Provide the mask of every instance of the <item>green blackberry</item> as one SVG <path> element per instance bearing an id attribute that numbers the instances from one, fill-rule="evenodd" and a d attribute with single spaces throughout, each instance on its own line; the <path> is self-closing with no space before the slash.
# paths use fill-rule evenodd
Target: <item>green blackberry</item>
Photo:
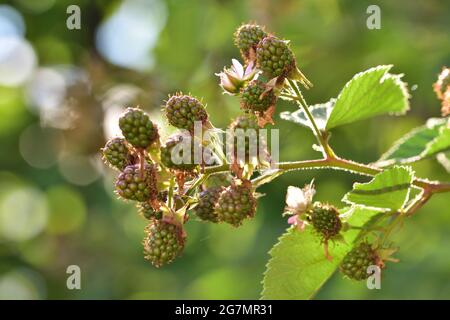
<path id="1" fill-rule="evenodd" d="M 239 162 L 243 162 L 248 163 L 253 161 L 258 155 L 260 145 L 259 136 L 259 129 L 257 117 L 253 114 L 243 114 L 234 120 L 230 126 L 230 129 L 228 139 L 228 144 L 232 143 L 232 157 Z"/>
<path id="2" fill-rule="evenodd" d="M 206 188 L 208 188 L 227 187 L 231 184 L 232 176 L 229 172 L 223 172 L 221 173 L 211 174 L 202 185 Z"/>
<path id="3" fill-rule="evenodd" d="M 157 128 L 152 122 L 147 114 L 140 109 L 136 108 L 127 108 L 124 114 L 120 117 L 119 122 L 119 126 L 126 140 L 132 145 L 137 148 L 145 149 L 158 140 L 159 136 Z"/>
<path id="4" fill-rule="evenodd" d="M 195 98 L 188 95 L 177 94 L 170 97 L 166 104 L 165 109 L 165 113 L 169 123 L 177 128 L 189 130 L 192 133 L 194 129 L 194 122 L 200 122 L 204 125 L 208 119 L 208 115 L 203 105 L 200 101 Z"/>
<path id="5" fill-rule="evenodd" d="M 155 220 L 153 219 L 159 220 L 162 218 L 163 214 L 161 210 L 157 210 L 155 211 L 150 204 L 151 203 L 145 202 L 141 202 L 137 204 L 138 211 L 141 216 L 148 220 Z"/>
<path id="6" fill-rule="evenodd" d="M 194 154 L 195 150 L 192 144 L 192 139 L 189 135 L 177 133 L 169 137 L 164 146 L 161 147 L 161 160 L 162 164 L 168 168 L 183 171 L 193 171 L 196 167 Z M 189 151 L 191 154 L 184 154 L 185 151 Z"/>
<path id="7" fill-rule="evenodd" d="M 377 254 L 370 244 L 363 242 L 357 246 L 347 253 L 342 262 L 340 266 L 341 272 L 351 279 L 358 280 L 358 281 L 366 279 L 371 275 L 367 273 L 368 267 L 372 265 L 378 265 L 379 259 Z"/>
<path id="8" fill-rule="evenodd" d="M 157 195 L 156 180 L 156 173 L 153 165 L 147 165 L 142 173 L 138 165 L 129 165 L 118 175 L 115 185 L 117 194 L 124 199 L 133 200 L 143 202 L 150 200 L 155 199 Z"/>
<path id="9" fill-rule="evenodd" d="M 251 60 L 251 50 L 252 48 L 254 53 L 258 44 L 263 38 L 267 36 L 267 34 L 261 26 L 253 24 L 244 24 L 239 27 L 236 31 L 234 35 L 234 40 L 235 44 L 240 50 L 242 56 L 245 61 Z"/>
<path id="10" fill-rule="evenodd" d="M 134 161 L 134 157 L 128 148 L 128 147 L 124 138 L 117 137 L 108 141 L 105 146 L 102 150 L 103 158 L 104 162 L 108 164 L 112 167 L 119 170 L 123 170 L 126 166 L 132 164 Z"/>
<path id="11" fill-rule="evenodd" d="M 243 185 L 238 185 L 232 184 L 220 193 L 220 195 L 215 210 L 219 220 L 230 224 L 237 227 L 241 225 L 244 219 L 249 218 L 254 216 L 256 209 L 256 200 L 250 187 Z"/>
<path id="12" fill-rule="evenodd" d="M 308 219 L 312 224 L 316 232 L 322 236 L 325 241 L 330 239 L 339 234 L 340 230 L 341 232 L 342 224 L 338 210 L 333 206 L 316 202 L 308 213 Z"/>
<path id="13" fill-rule="evenodd" d="M 262 70 L 265 76 L 270 79 L 277 77 L 288 77 L 290 73 L 296 70 L 296 62 L 295 57 L 288 45 L 286 41 L 279 39 L 274 36 L 265 37 L 259 44 L 256 51 L 257 55 L 257 67 Z"/>
<path id="14" fill-rule="evenodd" d="M 270 107 L 274 105 L 277 99 L 277 98 L 272 89 L 266 92 L 266 85 L 262 82 L 258 80 L 254 80 L 247 85 L 242 91 L 241 102 L 241 107 L 244 109 L 249 110 L 260 113 L 266 111 Z"/>
<path id="15" fill-rule="evenodd" d="M 200 193 L 199 197 L 199 201 L 197 205 L 194 209 L 195 214 L 202 220 L 207 221 L 213 222 L 215 223 L 219 221 L 217 214 L 215 211 L 215 206 L 219 198 L 220 194 L 224 189 L 223 187 L 217 187 L 215 188 L 210 188 L 205 190 Z"/>
<path id="16" fill-rule="evenodd" d="M 155 267 L 161 267 L 162 265 L 171 263 L 176 257 L 180 255 L 184 247 L 184 241 L 182 228 L 173 224 L 160 220 L 153 220 L 146 228 L 147 235 L 143 242 L 145 258 L 149 260 Z"/>

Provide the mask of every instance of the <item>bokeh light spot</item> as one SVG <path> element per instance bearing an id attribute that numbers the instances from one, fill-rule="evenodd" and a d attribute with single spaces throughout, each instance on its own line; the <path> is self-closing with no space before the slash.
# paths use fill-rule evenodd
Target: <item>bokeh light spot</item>
<path id="1" fill-rule="evenodd" d="M 139 70 L 152 68 L 153 62 L 153 58 L 151 52 L 157 41 L 160 32 L 166 21 L 166 9 L 162 2 L 158 0 L 125 0 L 120 5 L 116 12 L 110 17 L 99 27 L 96 40 L 99 52 L 109 61 L 114 64 L 121 66 Z"/>
<path id="2" fill-rule="evenodd" d="M 0 201 L 0 236 L 13 241 L 23 241 L 28 240 L 36 236 L 44 229 L 47 222 L 48 214 L 48 208 L 46 200 L 42 192 L 34 188 L 27 187 L 13 190 L 4 194 Z"/>
<path id="3" fill-rule="evenodd" d="M 19 144 L 20 153 L 25 161 L 30 165 L 34 167 L 43 169 L 48 168 L 55 164 L 57 161 L 59 152 L 63 145 L 63 140 L 61 135 L 57 130 L 49 128 L 42 128 L 37 125 L 31 125 L 23 131 L 20 137 Z"/>
<path id="4" fill-rule="evenodd" d="M 23 18 L 21 14 L 16 10 L 12 7 L 7 5 L 0 5 L 0 37 L 10 36 L 14 36 L 21 37 L 25 34 L 25 26 Z"/>
<path id="5" fill-rule="evenodd" d="M 27 40 L 13 36 L 4 36 L 0 38 L 0 85 L 9 86 L 18 86 L 24 83 L 31 76 L 36 64 L 36 56 L 33 48 Z"/>
<path id="6" fill-rule="evenodd" d="M 12 271 L 0 277 L 0 300 L 34 300 L 39 298 L 38 291 L 33 282 L 22 274 L 16 271 Z"/>
<path id="7" fill-rule="evenodd" d="M 100 172 L 95 162 L 99 160 L 87 156 L 67 154 L 60 157 L 59 162 L 59 169 L 61 173 L 67 181 L 74 184 L 83 186 L 91 184 L 99 178 Z"/>
<path id="8" fill-rule="evenodd" d="M 80 228 L 85 220 L 86 214 L 86 207 L 83 199 L 77 191 L 67 186 L 55 186 L 47 191 L 47 198 L 49 209 L 49 217 L 47 225 L 47 230 L 53 234 L 64 234 L 76 231 Z"/>

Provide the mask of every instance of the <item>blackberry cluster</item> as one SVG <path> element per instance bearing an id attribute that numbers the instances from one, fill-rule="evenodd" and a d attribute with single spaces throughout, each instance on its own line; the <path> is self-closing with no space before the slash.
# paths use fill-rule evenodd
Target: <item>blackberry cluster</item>
<path id="1" fill-rule="evenodd" d="M 198 137 L 194 137 L 195 126 L 199 121 L 202 129 L 212 128 L 206 108 L 201 101 L 189 95 L 178 93 L 169 97 L 163 109 L 168 124 L 180 130 L 168 138 L 162 147 L 157 126 L 151 120 L 149 115 L 139 108 L 127 108 L 118 121 L 123 136 L 109 140 L 102 150 L 104 162 L 119 171 L 115 183 L 115 191 L 121 199 L 135 201 L 139 214 L 149 222 L 143 243 L 145 256 L 156 268 L 169 263 L 181 254 L 185 245 L 186 235 L 183 227 L 192 211 L 200 220 L 216 223 L 224 222 L 239 227 L 244 220 L 255 216 L 257 202 L 250 177 L 263 163 L 253 161 L 253 156 L 258 157 L 261 146 L 265 147 L 265 141 L 260 141 L 258 129 L 271 120 L 278 93 L 282 91 L 280 81 L 274 77 L 288 77 L 292 69 L 296 67 L 294 56 L 285 42 L 267 33 L 264 28 L 255 24 L 243 24 L 234 34 L 235 42 L 247 64 L 243 66 L 235 59 L 231 68 L 226 68 L 220 74 L 221 84 L 225 91 L 234 95 L 241 95 L 241 107 L 245 111 L 228 126 L 234 134 L 226 137 L 232 141 L 233 163 L 220 165 L 219 170 L 230 164 L 230 169 L 227 173 L 210 175 L 209 166 L 216 165 L 223 155 L 222 145 L 218 136 L 200 141 Z M 318 221 L 314 225 L 321 230 L 327 240 L 338 227 L 331 228 L 331 217 L 317 217 L 312 213 L 312 219 Z M 244 153 L 238 149 L 240 142 L 244 142 Z M 201 152 L 200 157 L 196 156 L 195 151 Z M 243 153 L 246 159 L 238 159 Z"/>
<path id="2" fill-rule="evenodd" d="M 194 123 L 198 121 L 204 125 L 208 119 L 208 115 L 205 108 L 201 102 L 195 98 L 188 95 L 177 94 L 170 97 L 165 106 L 165 114 L 167 118 L 169 123 L 175 127 L 193 132 L 194 128 Z"/>
<path id="3" fill-rule="evenodd" d="M 247 85 L 242 91 L 241 100 L 241 107 L 245 110 L 249 110 L 260 113 L 265 111 L 276 103 L 277 97 L 272 90 L 267 90 L 266 84 L 259 80 L 254 80 Z"/>

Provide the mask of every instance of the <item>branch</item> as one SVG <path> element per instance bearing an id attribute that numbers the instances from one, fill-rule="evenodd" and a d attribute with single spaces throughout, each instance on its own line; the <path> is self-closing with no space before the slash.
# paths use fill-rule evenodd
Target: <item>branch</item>
<path id="1" fill-rule="evenodd" d="M 328 143 L 328 139 L 327 135 L 323 132 L 321 132 L 316 123 L 303 96 L 296 83 L 288 78 L 288 82 L 291 89 L 296 95 L 290 97 L 298 103 L 305 113 L 308 119 L 311 123 L 313 127 L 313 132 L 322 148 L 324 157 L 327 158 L 332 158 L 336 156 Z"/>
<path id="2" fill-rule="evenodd" d="M 347 171 L 360 175 L 373 176 L 383 171 L 381 169 L 375 166 L 358 163 L 353 161 L 340 158 L 335 156 L 331 158 L 310 160 L 287 162 L 278 162 L 275 167 L 283 171 L 282 174 L 293 170 L 312 169 L 324 169 L 329 168 Z M 437 181 L 430 181 L 416 177 L 413 181 L 413 185 L 423 189 L 432 194 L 435 193 L 450 192 L 450 183 L 446 183 Z M 207 175 L 220 172 L 229 171 L 229 163 L 217 166 L 205 168 L 204 173 Z"/>

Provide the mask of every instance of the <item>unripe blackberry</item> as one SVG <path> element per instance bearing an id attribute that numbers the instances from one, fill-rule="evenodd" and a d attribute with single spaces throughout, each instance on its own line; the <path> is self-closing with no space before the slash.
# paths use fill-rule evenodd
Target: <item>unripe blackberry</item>
<path id="1" fill-rule="evenodd" d="M 250 50 L 256 51 L 256 48 L 258 44 L 263 38 L 267 36 L 267 34 L 261 26 L 253 24 L 245 24 L 240 26 L 237 30 L 234 35 L 234 40 L 235 44 L 240 50 L 242 56 L 247 62 L 251 58 L 250 55 L 251 55 Z"/>
<path id="2" fill-rule="evenodd" d="M 339 234 L 340 230 L 341 232 L 342 224 L 338 210 L 333 206 L 316 202 L 308 213 L 308 219 L 312 224 L 316 232 L 322 236 L 324 240 L 330 239 Z"/>
<path id="3" fill-rule="evenodd" d="M 184 247 L 184 240 L 181 227 L 175 225 L 161 220 L 153 220 L 151 224 L 146 227 L 147 235 L 143 242 L 145 258 L 149 260 L 155 267 L 161 267 L 162 265 L 171 263 L 176 257 L 180 255 Z"/>
<path id="4" fill-rule="evenodd" d="M 195 162 L 194 154 L 195 150 L 193 146 L 191 137 L 184 134 L 177 133 L 169 137 L 164 146 L 161 147 L 161 160 L 162 164 L 168 168 L 183 171 L 193 171 L 197 166 Z M 191 154 L 184 154 L 185 151 L 189 151 Z"/>
<path id="5" fill-rule="evenodd" d="M 127 108 L 124 114 L 120 117 L 119 122 L 119 126 L 126 140 L 132 145 L 137 148 L 142 148 L 144 149 L 148 147 L 153 143 L 158 140 L 159 136 L 157 128 L 152 122 L 147 114 L 140 109 L 136 108 Z"/>
<path id="6" fill-rule="evenodd" d="M 241 102 L 241 107 L 244 109 L 249 110 L 260 113 L 266 111 L 267 109 L 275 104 L 277 98 L 273 91 L 274 90 L 266 91 L 266 85 L 262 82 L 258 80 L 254 80 L 247 85 L 242 91 Z"/>
<path id="7" fill-rule="evenodd" d="M 281 76 L 286 77 L 296 69 L 296 62 L 295 57 L 288 45 L 286 41 L 279 39 L 274 36 L 267 36 L 259 43 L 256 51 L 257 55 L 257 67 L 262 70 L 265 76 L 270 79 Z"/>
<path id="8" fill-rule="evenodd" d="M 221 173 L 211 174 L 203 184 L 204 187 L 208 189 L 209 188 L 226 187 L 230 185 L 231 183 L 232 177 L 231 173 L 227 172 L 223 172 Z"/>
<path id="9" fill-rule="evenodd" d="M 254 160 L 258 155 L 260 145 L 259 136 L 259 129 L 257 117 L 253 114 L 243 114 L 234 120 L 231 124 L 227 143 L 233 143 L 233 152 L 232 156 L 236 159 L 243 162 L 248 163 Z M 245 141 L 244 145 L 242 145 L 242 141 Z M 243 151 L 242 148 L 246 148 Z M 241 129 L 243 130 L 236 130 Z"/>
<path id="10" fill-rule="evenodd" d="M 108 141 L 102 151 L 103 156 L 103 160 L 112 167 L 122 171 L 126 166 L 134 162 L 134 157 L 128 148 L 128 147 L 124 138 L 117 137 Z"/>
<path id="11" fill-rule="evenodd" d="M 161 210 L 157 210 L 156 212 L 148 202 L 141 202 L 137 204 L 138 211 L 141 216 L 148 220 L 159 220 L 162 218 L 163 214 Z"/>
<path id="12" fill-rule="evenodd" d="M 156 180 L 155 166 L 147 165 L 142 173 L 138 165 L 129 165 L 118 175 L 115 185 L 117 194 L 123 198 L 129 200 L 133 200 L 143 202 L 150 200 L 155 199 L 157 195 Z"/>
<path id="13" fill-rule="evenodd" d="M 236 130 L 237 129 L 249 130 L 247 129 L 259 130 L 259 128 L 257 118 L 254 114 L 245 113 L 234 120 L 230 126 L 230 129 Z"/>
<path id="14" fill-rule="evenodd" d="M 340 266 L 340 270 L 347 276 L 352 279 L 357 280 L 362 280 L 366 279 L 371 275 L 367 273 L 367 268 L 372 265 L 378 265 L 379 259 L 377 254 L 370 244 L 363 242 L 351 250 L 344 258 Z"/>
<path id="15" fill-rule="evenodd" d="M 210 188 L 205 190 L 200 193 L 199 197 L 199 201 L 197 205 L 194 209 L 195 214 L 202 220 L 207 221 L 213 222 L 215 223 L 219 221 L 215 208 L 221 193 L 225 188 L 222 187 L 218 187 L 214 188 Z"/>
<path id="16" fill-rule="evenodd" d="M 216 212 L 220 221 L 223 221 L 237 227 L 237 226 L 241 225 L 244 219 L 254 216 L 256 209 L 256 200 L 250 187 L 243 185 L 238 185 L 232 184 L 220 193 L 219 199 L 216 205 Z"/>
<path id="17" fill-rule="evenodd" d="M 199 121 L 204 125 L 208 119 L 208 115 L 203 105 L 200 101 L 193 97 L 186 95 L 177 94 L 170 97 L 166 104 L 165 109 L 165 113 L 169 123 L 174 126 L 178 128 L 189 130 L 192 133 L 194 129 L 194 122 Z"/>

